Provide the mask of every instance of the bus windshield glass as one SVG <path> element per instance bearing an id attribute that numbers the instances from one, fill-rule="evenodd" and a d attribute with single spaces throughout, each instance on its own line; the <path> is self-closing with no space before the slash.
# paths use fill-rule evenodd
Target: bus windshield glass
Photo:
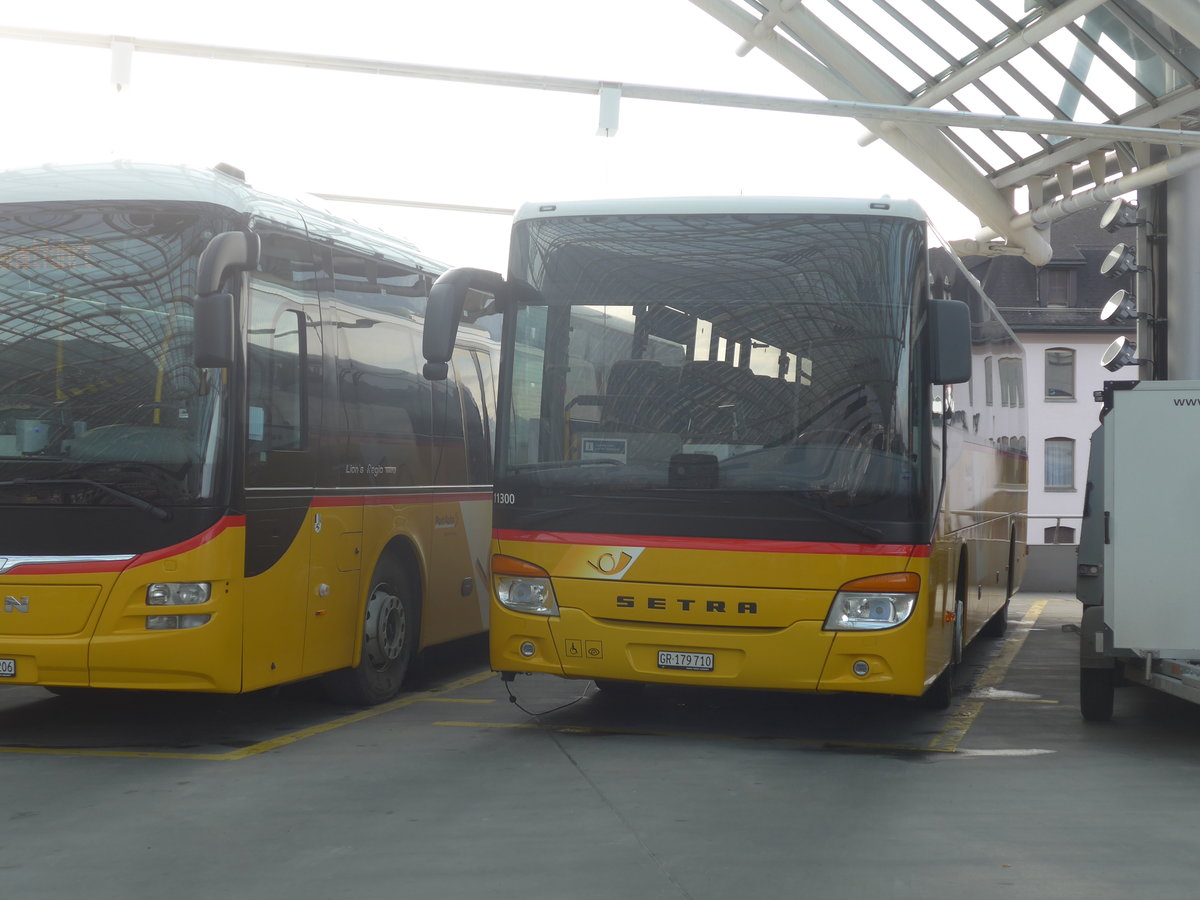
<path id="1" fill-rule="evenodd" d="M 209 502 L 217 491 L 220 439 L 228 399 L 221 371 L 196 369 L 192 361 L 192 305 L 198 256 L 213 234 L 234 225 L 227 216 L 198 205 L 126 204 L 82 206 L 50 203 L 0 206 L 0 503 L 128 504 L 130 496 L 156 509 Z"/>
<path id="2" fill-rule="evenodd" d="M 758 214 L 584 216 L 527 220 L 516 225 L 512 276 L 532 288 L 516 314 L 511 386 L 496 485 L 515 501 L 510 523 L 609 533 L 684 533 L 791 538 L 912 539 L 925 475 L 916 434 L 929 416 L 928 386 L 913 336 L 914 308 L 924 280 L 924 223 L 898 216 Z"/>

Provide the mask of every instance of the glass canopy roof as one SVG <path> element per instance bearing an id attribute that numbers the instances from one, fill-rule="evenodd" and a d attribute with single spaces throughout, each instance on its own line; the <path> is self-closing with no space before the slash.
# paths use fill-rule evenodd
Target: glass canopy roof
<path id="1" fill-rule="evenodd" d="M 867 129 L 860 143 L 884 139 L 958 198 L 988 226 L 981 239 L 1005 238 L 1007 250 L 1024 252 L 1034 263 L 1043 263 L 1049 247 L 1033 227 L 1067 212 L 1167 178 L 1200 161 L 1196 147 L 1200 85 L 1200 2 L 1187 0 L 691 0 L 744 38 L 741 53 L 760 49 L 831 100 L 906 108 L 891 119 L 861 117 Z M 956 113 L 963 125 L 935 123 L 917 109 Z M 1017 196 L 1029 212 L 1023 215 L 1013 206 Z"/>

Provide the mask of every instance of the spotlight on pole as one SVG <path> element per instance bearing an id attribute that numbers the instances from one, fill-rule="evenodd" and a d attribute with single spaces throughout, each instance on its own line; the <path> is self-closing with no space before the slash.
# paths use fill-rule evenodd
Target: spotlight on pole
<path id="1" fill-rule="evenodd" d="M 1135 358 L 1136 344 L 1124 336 L 1120 336 L 1110 344 L 1102 356 L 1101 363 L 1103 367 L 1110 371 L 1114 372 L 1128 365 L 1138 365 L 1150 361 Z"/>

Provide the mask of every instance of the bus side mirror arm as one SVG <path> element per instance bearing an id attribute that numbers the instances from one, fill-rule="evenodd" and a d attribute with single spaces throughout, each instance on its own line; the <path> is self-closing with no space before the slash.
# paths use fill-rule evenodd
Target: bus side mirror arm
<path id="1" fill-rule="evenodd" d="M 231 269 L 238 270 L 256 269 L 258 265 L 261 245 L 259 235 L 249 231 L 232 231 L 215 235 L 200 255 L 197 273 L 197 295 L 204 296 L 217 293 Z"/>
<path id="2" fill-rule="evenodd" d="M 944 299 L 929 300 L 929 311 L 931 338 L 932 383 L 936 385 L 958 384 L 969 381 L 972 373 L 971 334 L 970 312 L 967 304 L 960 301 Z"/>
<path id="3" fill-rule="evenodd" d="M 447 270 L 435 282 L 430 290 L 425 317 L 423 337 L 423 355 L 426 361 L 423 370 L 424 377 L 429 381 L 446 380 L 448 373 L 448 365 L 453 353 L 459 325 L 462 319 L 468 293 L 473 290 L 495 295 L 501 295 L 506 284 L 501 274 L 481 269 L 461 267 Z"/>
<path id="4" fill-rule="evenodd" d="M 197 296 L 193 303 L 193 355 L 195 364 L 199 367 L 228 368 L 234 363 L 235 299 L 232 294 L 219 291 L 228 276 L 234 272 L 257 268 L 261 245 L 259 235 L 248 231 L 233 231 L 215 235 L 200 255 L 197 271 Z"/>

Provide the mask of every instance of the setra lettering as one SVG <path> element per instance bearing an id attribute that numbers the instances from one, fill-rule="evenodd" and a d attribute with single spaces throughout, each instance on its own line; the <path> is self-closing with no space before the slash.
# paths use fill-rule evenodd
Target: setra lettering
<path id="1" fill-rule="evenodd" d="M 678 598 L 648 597 L 643 599 L 630 595 L 618 595 L 615 599 L 617 608 L 628 609 L 642 608 L 653 611 L 665 611 L 676 608 L 684 612 L 702 612 L 708 614 L 719 614 L 733 613 L 737 615 L 758 615 L 758 603 L 751 601 L 741 601 L 734 605 L 725 601 L 711 600 L 701 602 L 691 598 Z"/>

